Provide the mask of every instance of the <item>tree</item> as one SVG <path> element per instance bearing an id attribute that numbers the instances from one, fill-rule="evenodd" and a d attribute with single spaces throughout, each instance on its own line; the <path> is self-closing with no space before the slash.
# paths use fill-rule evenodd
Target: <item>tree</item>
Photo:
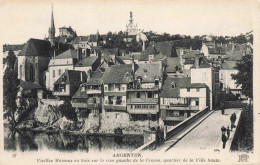
<path id="1" fill-rule="evenodd" d="M 232 74 L 232 79 L 236 80 L 236 82 L 237 86 L 241 85 L 243 91 L 241 92 L 251 99 L 253 99 L 253 62 L 252 55 L 246 55 L 242 57 L 242 60 L 237 63 L 235 67 L 238 71 L 238 73 L 236 74 Z"/>
<path id="2" fill-rule="evenodd" d="M 3 81 L 3 104 L 4 114 L 4 118 L 7 118 L 9 122 L 12 127 L 15 127 L 17 123 L 16 117 L 17 109 L 16 100 L 18 89 L 19 81 L 17 77 L 17 73 L 15 70 L 8 67 L 5 72 L 4 74 Z"/>
<path id="3" fill-rule="evenodd" d="M 9 68 L 11 68 L 13 71 L 15 62 L 17 60 L 16 56 L 12 50 L 10 49 L 8 53 L 8 56 L 6 58 L 6 62 Z"/>
<path id="4" fill-rule="evenodd" d="M 70 120 L 77 121 L 77 116 L 75 110 L 72 106 L 71 104 L 71 100 L 69 99 L 64 99 L 64 103 L 58 107 L 58 111 L 60 111 L 62 115 L 66 117 L 66 118 Z"/>

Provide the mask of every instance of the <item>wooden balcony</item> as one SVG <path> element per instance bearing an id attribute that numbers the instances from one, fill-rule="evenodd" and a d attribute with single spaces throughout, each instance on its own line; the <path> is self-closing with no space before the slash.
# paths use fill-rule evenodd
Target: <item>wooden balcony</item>
<path id="1" fill-rule="evenodd" d="M 150 114 L 148 113 L 152 114 L 156 114 L 160 111 L 157 109 L 127 109 L 127 112 L 131 114 Z"/>
<path id="2" fill-rule="evenodd" d="M 70 92 L 69 91 L 61 92 L 57 91 L 53 91 L 53 95 L 58 96 L 70 96 Z"/>
<path id="3" fill-rule="evenodd" d="M 158 98 L 129 98 L 131 99 L 127 99 L 127 103 L 158 103 Z"/>
<path id="4" fill-rule="evenodd" d="M 101 94 L 101 90 L 99 89 L 87 89 L 87 94 Z"/>

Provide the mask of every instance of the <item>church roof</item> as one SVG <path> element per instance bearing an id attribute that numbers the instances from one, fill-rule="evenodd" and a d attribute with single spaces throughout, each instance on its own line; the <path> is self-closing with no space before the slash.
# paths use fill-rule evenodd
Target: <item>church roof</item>
<path id="1" fill-rule="evenodd" d="M 18 56 L 41 56 L 50 57 L 51 55 L 51 45 L 49 41 L 36 39 L 30 38 L 19 53 Z"/>

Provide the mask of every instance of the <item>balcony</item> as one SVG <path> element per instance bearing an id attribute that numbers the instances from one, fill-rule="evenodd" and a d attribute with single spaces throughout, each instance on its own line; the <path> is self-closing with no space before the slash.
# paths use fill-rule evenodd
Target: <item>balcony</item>
<path id="1" fill-rule="evenodd" d="M 92 104 L 84 103 L 76 102 L 72 102 L 72 107 L 82 108 L 91 109 L 101 109 L 101 104 L 100 103 Z"/>
<path id="2" fill-rule="evenodd" d="M 63 92 L 55 91 L 54 90 L 53 95 L 58 96 L 70 96 L 70 92 L 68 91 Z"/>
<path id="3" fill-rule="evenodd" d="M 115 110 L 126 111 L 126 106 L 125 105 L 121 105 L 120 103 L 120 105 L 116 105 L 115 103 L 115 105 L 111 104 L 106 104 L 108 105 L 104 105 L 104 108 L 107 110 Z"/>
<path id="4" fill-rule="evenodd" d="M 127 103 L 158 103 L 158 98 L 129 98 L 131 99 L 127 99 Z"/>
<path id="5" fill-rule="evenodd" d="M 152 114 L 156 114 L 160 111 L 157 109 L 127 109 L 127 112 L 131 114 L 150 114 L 148 113 Z"/>
<path id="6" fill-rule="evenodd" d="M 165 116 L 167 117 L 163 120 L 177 121 L 182 121 L 186 119 L 188 117 L 180 116 L 169 117 Z"/>
<path id="7" fill-rule="evenodd" d="M 127 88 L 127 91 L 158 91 L 159 89 L 159 87 L 157 86 L 152 86 L 154 87 L 146 88 L 141 88 L 143 87 L 137 88 L 138 87 L 132 88 Z"/>
<path id="8" fill-rule="evenodd" d="M 173 110 L 200 110 L 200 107 L 198 106 L 174 106 L 166 105 L 162 105 L 161 104 L 160 109 Z"/>
<path id="9" fill-rule="evenodd" d="M 101 94 L 101 90 L 99 89 L 87 89 L 87 94 Z"/>

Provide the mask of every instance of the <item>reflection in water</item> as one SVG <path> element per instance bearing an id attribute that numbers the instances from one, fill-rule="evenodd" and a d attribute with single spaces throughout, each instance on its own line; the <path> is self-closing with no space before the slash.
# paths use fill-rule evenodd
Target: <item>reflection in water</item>
<path id="1" fill-rule="evenodd" d="M 4 135 L 4 146 L 5 150 L 9 150 L 32 151 L 38 151 L 47 149 L 50 150 L 67 151 L 65 152 L 72 151 L 82 151 L 87 152 L 91 151 L 98 152 L 102 152 L 110 150 L 126 150 L 130 151 L 134 150 L 139 147 L 143 144 L 143 137 L 139 135 L 135 136 L 112 137 L 108 136 L 93 136 L 75 135 L 65 134 L 67 133 L 56 134 L 38 133 L 15 131 L 5 127 L 4 130 L 5 134 Z"/>

